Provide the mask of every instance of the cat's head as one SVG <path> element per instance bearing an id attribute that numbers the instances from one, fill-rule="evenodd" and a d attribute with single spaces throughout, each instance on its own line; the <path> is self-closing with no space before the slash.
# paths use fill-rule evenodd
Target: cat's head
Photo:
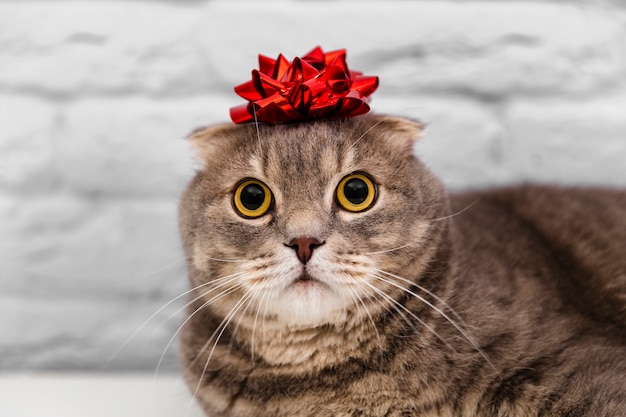
<path id="1" fill-rule="evenodd" d="M 350 316 L 372 314 L 390 307 L 389 297 L 411 286 L 401 278 L 413 279 L 422 272 L 438 241 L 442 224 L 436 220 L 444 215 L 446 203 L 443 187 L 413 155 L 413 143 L 420 136 L 421 124 L 411 121 L 392 117 L 369 115 L 351 119 L 280 125 L 223 125 L 199 130 L 189 137 L 203 166 L 184 193 L 180 208 L 180 227 L 193 285 L 208 307 L 225 318 L 231 312 L 270 319 L 291 328 L 304 328 L 332 324 L 341 325 Z"/>

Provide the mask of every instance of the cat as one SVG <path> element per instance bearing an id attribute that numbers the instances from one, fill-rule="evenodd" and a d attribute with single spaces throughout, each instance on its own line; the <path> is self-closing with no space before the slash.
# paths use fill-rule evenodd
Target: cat
<path id="1" fill-rule="evenodd" d="M 394 116 L 366 115 L 344 120 L 325 120 L 279 125 L 220 125 L 198 130 L 189 137 L 202 165 L 182 196 L 178 215 L 192 291 L 181 335 L 181 358 L 189 388 L 208 416 L 482 416 L 561 416 L 626 417 L 626 190 L 523 185 L 499 189 L 448 193 L 440 181 L 414 156 L 413 148 L 422 131 L 421 123 Z"/>

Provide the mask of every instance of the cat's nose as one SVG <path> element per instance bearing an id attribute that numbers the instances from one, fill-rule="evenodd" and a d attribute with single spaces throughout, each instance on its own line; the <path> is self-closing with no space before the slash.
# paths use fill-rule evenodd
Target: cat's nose
<path id="1" fill-rule="evenodd" d="M 295 250 L 298 258 L 304 265 L 311 259 L 314 249 L 324 244 L 326 242 L 320 242 L 318 239 L 310 237 L 299 237 L 291 240 L 287 245 Z"/>

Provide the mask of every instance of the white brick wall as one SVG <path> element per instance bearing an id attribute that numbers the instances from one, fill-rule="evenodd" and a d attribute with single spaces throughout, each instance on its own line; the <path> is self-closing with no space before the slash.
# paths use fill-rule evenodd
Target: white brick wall
<path id="1" fill-rule="evenodd" d="M 118 2 L 104 1 L 0 1 L 0 370 L 51 369 L 101 369 L 119 346 L 158 308 L 186 289 L 186 283 L 175 218 L 177 198 L 194 169 L 183 137 L 196 126 L 228 120 L 228 108 L 241 102 L 231 88 L 247 79 L 258 54 L 297 56 L 320 44 L 326 49 L 347 47 L 351 67 L 381 76 L 381 86 L 372 99 L 373 110 L 420 118 L 429 124 L 426 137 L 415 150 L 453 189 L 531 181 L 626 186 L 626 4 L 620 1 L 383 1 L 255 1 Z M 179 321 L 175 302 L 142 329 L 117 356 L 108 369 L 153 370 Z M 174 348 L 165 356 L 164 369 L 175 368 Z"/>

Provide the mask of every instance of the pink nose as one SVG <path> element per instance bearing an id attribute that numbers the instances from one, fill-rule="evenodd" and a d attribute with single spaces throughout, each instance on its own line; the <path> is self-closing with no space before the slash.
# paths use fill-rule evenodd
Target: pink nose
<path id="1" fill-rule="evenodd" d="M 311 259 L 314 249 L 324 244 L 324 242 L 320 242 L 318 239 L 309 237 L 299 237 L 291 240 L 287 245 L 295 250 L 298 258 L 304 265 Z"/>

